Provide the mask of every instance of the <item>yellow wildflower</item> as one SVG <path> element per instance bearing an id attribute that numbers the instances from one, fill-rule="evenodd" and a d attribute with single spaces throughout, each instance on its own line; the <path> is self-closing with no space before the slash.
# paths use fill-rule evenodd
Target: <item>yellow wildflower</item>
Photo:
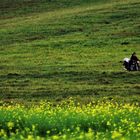
<path id="1" fill-rule="evenodd" d="M 122 136 L 122 134 L 116 131 L 115 130 L 112 134 L 112 139 L 114 139 L 118 138 Z"/>
<path id="2" fill-rule="evenodd" d="M 8 122 L 7 125 L 10 130 L 14 127 L 14 123 L 12 122 Z"/>

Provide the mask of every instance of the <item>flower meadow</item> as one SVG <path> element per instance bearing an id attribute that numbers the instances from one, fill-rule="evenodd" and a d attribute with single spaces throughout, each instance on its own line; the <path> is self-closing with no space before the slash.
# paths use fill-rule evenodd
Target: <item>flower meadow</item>
<path id="1" fill-rule="evenodd" d="M 14 103 L 1 103 L 0 110 L 0 140 L 8 140 L 6 139 L 14 140 L 94 140 L 94 139 L 98 140 L 102 140 L 102 139 L 106 140 L 110 139 L 123 140 L 136 140 L 140 139 L 140 108 L 138 104 L 121 104 L 114 102 L 110 101 L 102 102 L 95 103 L 94 101 L 89 103 L 90 104 L 83 105 L 79 103 L 75 103 L 72 99 L 68 102 L 63 102 L 57 105 L 46 101 L 42 101 L 39 103 L 34 103 L 29 105 Z"/>

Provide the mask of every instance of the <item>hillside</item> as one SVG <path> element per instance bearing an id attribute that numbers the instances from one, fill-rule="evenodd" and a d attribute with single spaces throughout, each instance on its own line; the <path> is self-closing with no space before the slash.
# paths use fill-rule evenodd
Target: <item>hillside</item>
<path id="1" fill-rule="evenodd" d="M 1 0 L 0 3 L 0 82 L 0 98 L 4 100 L 14 99 L 15 100 L 31 100 L 46 99 L 56 101 L 60 101 L 69 98 L 71 96 L 79 101 L 88 102 L 93 99 L 102 100 L 105 98 L 110 100 L 112 99 L 123 102 L 135 102 L 140 101 L 140 80 L 139 82 L 140 72 L 125 72 L 120 61 L 125 57 L 130 57 L 132 52 L 136 51 L 140 57 L 140 8 L 140 2 L 137 0 L 86 0 L 77 0 L 73 1 L 69 0 L 12 0 Z"/>

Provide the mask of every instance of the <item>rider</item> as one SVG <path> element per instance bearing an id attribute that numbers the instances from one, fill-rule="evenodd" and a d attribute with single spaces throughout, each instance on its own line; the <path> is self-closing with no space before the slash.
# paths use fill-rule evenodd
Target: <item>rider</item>
<path id="1" fill-rule="evenodd" d="M 134 52 L 131 57 L 130 60 L 129 64 L 131 68 L 131 65 L 136 64 L 139 68 L 139 61 L 140 61 L 136 55 L 136 53 Z"/>

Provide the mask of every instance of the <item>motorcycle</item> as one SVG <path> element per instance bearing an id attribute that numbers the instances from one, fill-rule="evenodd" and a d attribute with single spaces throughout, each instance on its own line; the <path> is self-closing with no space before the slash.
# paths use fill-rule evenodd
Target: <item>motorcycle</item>
<path id="1" fill-rule="evenodd" d="M 123 62 L 123 66 L 124 66 L 126 70 L 131 71 L 140 71 L 140 62 L 138 61 L 139 62 L 135 61 L 131 61 L 131 63 L 129 58 L 124 58 Z"/>

